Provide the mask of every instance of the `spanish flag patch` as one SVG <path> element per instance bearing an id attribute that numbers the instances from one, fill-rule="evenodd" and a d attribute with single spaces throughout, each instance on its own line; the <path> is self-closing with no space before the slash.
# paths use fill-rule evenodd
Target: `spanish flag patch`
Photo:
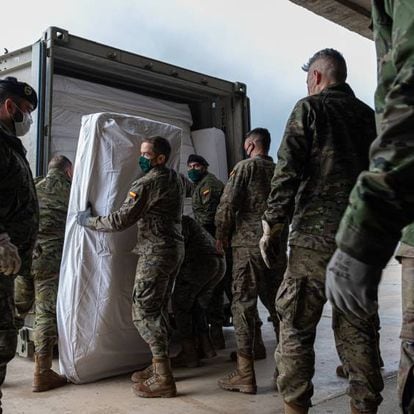
<path id="1" fill-rule="evenodd" d="M 136 199 L 137 195 L 135 192 L 130 191 L 129 194 L 129 196 L 135 199 Z"/>
<path id="2" fill-rule="evenodd" d="M 210 189 L 205 189 L 207 190 L 202 191 L 203 196 L 207 196 L 210 192 Z"/>

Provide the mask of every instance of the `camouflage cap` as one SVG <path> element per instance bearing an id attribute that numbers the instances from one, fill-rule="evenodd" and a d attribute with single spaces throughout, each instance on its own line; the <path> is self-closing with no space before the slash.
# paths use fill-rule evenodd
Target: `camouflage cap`
<path id="1" fill-rule="evenodd" d="M 0 91 L 8 92 L 13 95 L 17 96 L 30 102 L 33 106 L 33 110 L 36 109 L 38 100 L 37 99 L 37 95 L 34 89 L 28 84 L 24 82 L 19 81 L 14 77 L 7 77 L 0 80 Z"/>

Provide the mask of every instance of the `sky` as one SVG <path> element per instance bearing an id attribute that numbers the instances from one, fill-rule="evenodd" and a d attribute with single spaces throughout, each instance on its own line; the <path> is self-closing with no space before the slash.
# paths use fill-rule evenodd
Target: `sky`
<path id="1" fill-rule="evenodd" d="M 0 31 L 0 54 L 4 47 L 11 51 L 36 42 L 48 26 L 58 26 L 77 36 L 217 77 L 247 84 L 247 92 L 251 102 L 252 127 L 265 127 L 270 130 L 272 137 L 271 155 L 275 155 L 282 136 L 287 119 L 296 101 L 306 95 L 306 75 L 300 68 L 316 51 L 328 47 L 332 47 L 342 52 L 348 64 L 348 81 L 358 97 L 372 107 L 376 78 L 376 62 L 373 42 L 324 19 L 286 0 L 75 0 L 59 2 L 46 0 L 23 0 L 18 3 L 8 2 L 2 5 L 2 15 L 10 18 L 3 19 Z"/>

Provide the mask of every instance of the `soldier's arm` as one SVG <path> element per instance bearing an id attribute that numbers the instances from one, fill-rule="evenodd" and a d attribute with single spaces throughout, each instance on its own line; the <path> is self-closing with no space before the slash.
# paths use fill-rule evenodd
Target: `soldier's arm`
<path id="1" fill-rule="evenodd" d="M 376 102 L 379 130 L 379 134 L 371 146 L 370 155 L 370 170 L 361 173 L 350 196 L 350 203 L 342 219 L 336 238 L 338 247 L 353 257 L 367 264 L 373 264 L 384 267 L 392 255 L 401 236 L 401 230 L 414 221 L 414 191 L 413 187 L 414 167 L 414 126 L 413 95 L 414 73 L 413 69 L 414 51 L 413 45 L 414 29 L 412 22 L 412 4 L 408 2 L 394 2 L 394 22 L 391 33 L 385 37 L 380 35 L 377 40 L 381 46 L 378 50 L 379 71 L 378 86 L 376 92 Z M 383 11 L 376 7 L 374 1 L 373 10 L 374 30 L 381 34 Z M 392 39 L 392 44 L 381 45 L 384 39 Z"/>
<path id="2" fill-rule="evenodd" d="M 121 231 L 135 224 L 143 215 L 146 212 L 148 204 L 148 188 L 142 185 L 136 185 L 131 188 L 127 197 L 120 208 L 120 209 L 106 216 L 101 216 L 91 217 L 88 221 L 87 227 L 91 228 L 97 231 L 106 232 L 112 232 Z"/>
<path id="3" fill-rule="evenodd" d="M 182 183 L 184 191 L 184 196 L 187 197 L 191 197 L 193 193 L 195 188 L 195 184 L 186 177 L 181 173 L 178 174 L 178 175 Z"/>
<path id="4" fill-rule="evenodd" d="M 245 169 L 237 165 L 230 175 L 229 180 L 225 186 L 217 210 L 215 217 L 216 235 L 216 239 L 227 242 L 231 238 L 231 234 L 234 227 L 236 214 L 243 200 L 245 192 L 246 180 Z"/>
<path id="5" fill-rule="evenodd" d="M 10 187 L 10 178 L 7 172 L 8 168 L 7 155 L 1 146 L 0 147 L 0 202 L 0 235 L 6 232 L 6 217 L 9 210 L 11 201 L 13 200 L 12 193 Z"/>
<path id="6" fill-rule="evenodd" d="M 303 178 L 305 168 L 309 155 L 312 142 L 312 125 L 314 121 L 314 112 L 310 107 L 309 102 L 301 100 L 297 103 L 287 123 L 283 139 L 278 151 L 278 158 L 271 184 L 271 190 L 267 202 L 267 209 L 264 214 L 264 220 L 268 223 L 270 227 L 277 223 L 285 223 L 291 220 L 294 208 L 295 199 L 300 183 Z"/>

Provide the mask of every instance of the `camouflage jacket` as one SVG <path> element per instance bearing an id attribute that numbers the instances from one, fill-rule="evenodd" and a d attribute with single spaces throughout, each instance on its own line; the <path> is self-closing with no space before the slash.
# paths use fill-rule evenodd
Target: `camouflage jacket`
<path id="1" fill-rule="evenodd" d="M 70 181 L 66 175 L 60 170 L 54 168 L 49 170 L 47 176 L 44 178 L 37 179 L 36 189 L 39 203 L 39 209 L 40 217 L 38 238 L 33 256 L 33 272 L 39 271 L 58 272 L 59 270 L 63 247 L 66 221 L 71 185 Z"/>
<path id="2" fill-rule="evenodd" d="M 202 226 L 189 216 L 184 215 L 182 218 L 182 230 L 184 238 L 185 248 L 185 257 L 184 261 L 201 258 L 199 256 L 206 255 L 217 255 L 215 244 L 215 240 Z"/>
<path id="3" fill-rule="evenodd" d="M 23 146 L 21 140 L 14 136 L 10 135 L 0 126 L 0 233 L 7 232 L 11 239 L 11 242 L 17 246 L 22 262 L 20 274 L 25 275 L 30 274 L 31 261 L 32 253 L 38 230 L 38 224 L 39 216 L 36 192 L 30 167 L 26 157 L 26 151 Z"/>
<path id="4" fill-rule="evenodd" d="M 208 172 L 197 184 L 192 195 L 192 206 L 195 219 L 199 223 L 210 232 L 214 234 L 214 219 L 219 202 L 223 191 L 224 185 L 214 174 Z"/>
<path id="5" fill-rule="evenodd" d="M 144 176 L 137 180 L 132 184 L 127 196 L 120 209 L 106 216 L 97 216 L 92 219 L 89 227 L 99 231 L 108 232 L 121 231 L 137 223 L 138 229 L 137 245 L 134 251 L 143 255 L 172 253 L 183 248 L 183 240 L 181 224 L 183 207 L 184 191 L 181 179 L 175 171 L 166 167 L 155 167 Z"/>
<path id="6" fill-rule="evenodd" d="M 335 235 L 339 222 L 348 202 L 349 194 L 359 173 L 368 167 L 368 149 L 375 136 L 375 118 L 373 110 L 356 98 L 348 84 L 339 84 L 327 88 L 319 94 L 307 97 L 299 101 L 294 108 L 287 124 L 282 142 L 278 151 L 278 159 L 271 185 L 271 191 L 268 201 L 268 207 L 263 218 L 272 226 L 276 223 L 291 221 L 291 231 L 289 237 L 289 244 L 324 251 L 332 251 L 335 247 Z"/>
<path id="7" fill-rule="evenodd" d="M 373 143 L 370 152 L 370 169 L 361 174 L 350 196 L 350 204 L 344 215 L 336 238 L 339 248 L 363 262 L 384 267 L 395 250 L 403 228 L 402 241 L 405 252 L 400 248 L 399 255 L 411 255 L 414 242 L 414 213 L 414 138 L 413 134 L 414 126 L 413 97 L 414 72 L 413 68 L 414 54 L 414 42 L 413 7 L 412 2 L 395 0 L 381 1 L 372 1 L 372 14 L 378 69 L 378 83 L 375 95 L 378 136 Z"/>
<path id="8" fill-rule="evenodd" d="M 260 157 L 259 156 L 241 161 L 235 166 L 224 189 L 217 211 L 215 219 L 216 231 L 216 239 L 231 241 L 232 247 L 246 247 L 253 246 L 258 247 L 259 240 L 262 234 L 262 230 L 261 217 L 266 207 L 266 201 L 268 197 L 270 189 L 270 184 L 275 166 L 271 157 L 266 156 Z"/>

